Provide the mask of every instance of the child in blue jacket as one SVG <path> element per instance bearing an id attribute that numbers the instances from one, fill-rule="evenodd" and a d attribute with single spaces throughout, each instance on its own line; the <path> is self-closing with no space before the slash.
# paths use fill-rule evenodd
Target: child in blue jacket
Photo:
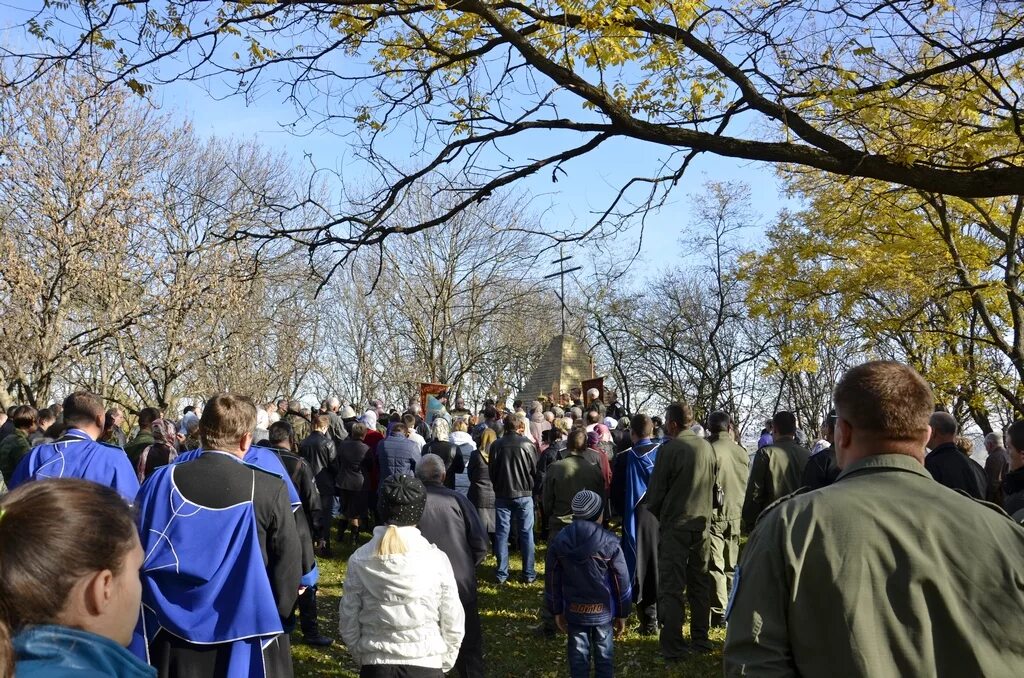
<path id="1" fill-rule="evenodd" d="M 546 603 L 559 628 L 568 634 L 568 658 L 571 678 L 590 678 L 590 658 L 593 654 L 596 678 L 610 678 L 613 674 L 613 635 L 617 637 L 624 632 L 626 618 L 630 615 L 632 601 L 631 586 L 624 557 L 618 537 L 601 526 L 603 500 L 596 492 L 584 489 L 575 495 L 572 502 L 573 522 L 561 531 L 549 545 L 546 561 L 545 592 Z"/>

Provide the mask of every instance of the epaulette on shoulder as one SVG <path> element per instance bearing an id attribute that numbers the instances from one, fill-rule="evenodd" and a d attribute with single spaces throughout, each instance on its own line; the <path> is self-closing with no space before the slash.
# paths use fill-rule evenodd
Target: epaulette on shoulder
<path id="1" fill-rule="evenodd" d="M 1001 506 L 983 499 L 979 499 L 973 496 L 961 489 L 955 488 L 956 492 L 978 504 L 982 505 L 991 510 L 1006 518 L 1013 519 Z"/>
<path id="2" fill-rule="evenodd" d="M 812 491 L 812 489 L 806 486 L 800 488 L 793 492 L 779 498 L 767 506 L 760 514 L 755 522 L 755 526 L 763 519 L 774 509 L 784 503 L 798 496 Z"/>
<path id="3" fill-rule="evenodd" d="M 265 469 L 255 465 L 248 462 L 242 461 L 242 464 L 247 467 L 261 473 L 278 479 L 282 479 L 281 475 L 272 471 Z"/>

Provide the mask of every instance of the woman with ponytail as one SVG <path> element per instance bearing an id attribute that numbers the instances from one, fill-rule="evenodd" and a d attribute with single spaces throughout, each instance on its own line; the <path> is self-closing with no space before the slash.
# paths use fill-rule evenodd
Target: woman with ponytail
<path id="1" fill-rule="evenodd" d="M 53 479 L 27 483 L 0 499 L 0 678 L 73 678 L 116 676 L 123 678 L 152 678 L 156 671 L 127 651 L 139 615 L 141 596 L 139 573 L 143 555 L 130 509 L 118 491 L 80 479 Z"/>
<path id="2" fill-rule="evenodd" d="M 464 633 L 464 614 L 452 568 L 447 556 L 423 537 L 416 526 L 422 516 L 427 500 L 426 489 L 418 479 L 405 475 L 394 475 L 380 484 L 377 514 L 385 524 L 376 527 L 371 541 L 356 550 L 349 559 L 340 607 L 340 633 L 351 655 L 360 666 L 360 678 L 439 678 L 454 667 Z"/>

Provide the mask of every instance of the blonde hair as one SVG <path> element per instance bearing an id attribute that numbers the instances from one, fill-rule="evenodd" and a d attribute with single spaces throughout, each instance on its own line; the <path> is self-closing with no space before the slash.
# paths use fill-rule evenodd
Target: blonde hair
<path id="1" fill-rule="evenodd" d="M 398 530 L 394 524 L 388 525 L 385 532 L 377 546 L 376 555 L 379 557 L 383 557 L 407 553 L 408 548 L 407 545 Z"/>
<path id="2" fill-rule="evenodd" d="M 489 448 L 495 441 L 497 436 L 494 430 L 487 426 L 481 435 L 479 451 L 484 461 L 489 463 Z"/>
<path id="3" fill-rule="evenodd" d="M 256 426 L 257 412 L 256 407 L 251 400 L 245 397 L 226 393 L 221 393 L 210 399 L 204 409 L 200 424 L 200 436 L 203 448 L 209 450 L 231 451 L 236 449 L 244 436 L 252 433 Z"/>

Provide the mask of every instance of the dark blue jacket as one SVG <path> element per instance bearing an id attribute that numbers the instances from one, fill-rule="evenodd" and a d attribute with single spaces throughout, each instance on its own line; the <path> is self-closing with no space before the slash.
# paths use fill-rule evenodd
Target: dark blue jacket
<path id="1" fill-rule="evenodd" d="M 13 640 L 16 660 L 15 672 L 18 678 L 106 678 L 112 676 L 123 678 L 156 678 L 156 670 L 139 660 L 126 649 L 109 639 L 83 631 L 57 625 L 41 625 L 27 628 L 16 634 Z"/>
<path id="2" fill-rule="evenodd" d="M 547 607 L 555 615 L 564 614 L 569 625 L 579 626 L 596 626 L 608 624 L 615 618 L 629 617 L 632 601 L 631 586 L 623 553 L 617 536 L 592 521 L 576 519 L 561 531 L 549 545 L 546 561 L 545 596 Z"/>
<path id="3" fill-rule="evenodd" d="M 377 453 L 380 473 L 379 477 L 381 483 L 388 478 L 396 474 L 413 475 L 417 461 L 422 457 L 420 446 L 410 439 L 400 435 L 392 435 L 379 442 L 377 448 Z"/>

